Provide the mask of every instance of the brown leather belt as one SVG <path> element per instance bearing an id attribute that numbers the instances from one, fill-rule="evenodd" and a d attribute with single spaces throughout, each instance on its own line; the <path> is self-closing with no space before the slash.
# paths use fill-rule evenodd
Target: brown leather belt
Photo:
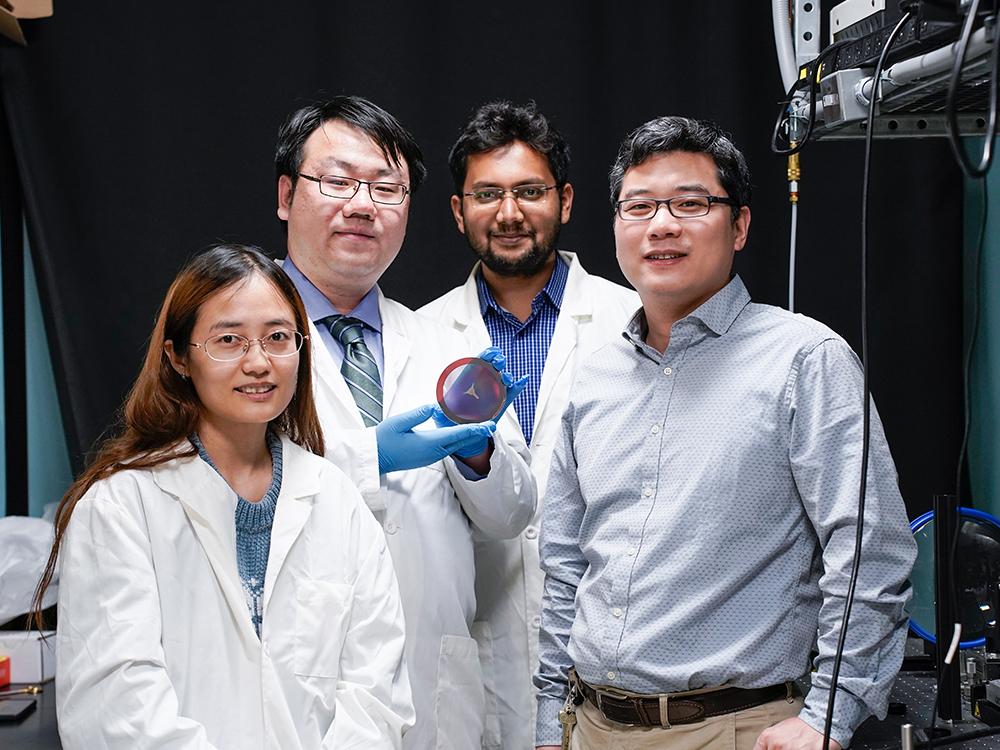
<path id="1" fill-rule="evenodd" d="M 570 683 L 575 684 L 580 694 L 593 705 L 609 720 L 621 724 L 668 728 L 674 724 L 686 724 L 698 722 L 711 717 L 722 715 L 758 706 L 783 697 L 791 701 L 797 693 L 792 682 L 760 688 L 750 689 L 727 687 L 705 692 L 699 691 L 653 695 L 637 694 L 606 687 L 594 687 L 581 680 L 574 670 L 570 670 Z"/>

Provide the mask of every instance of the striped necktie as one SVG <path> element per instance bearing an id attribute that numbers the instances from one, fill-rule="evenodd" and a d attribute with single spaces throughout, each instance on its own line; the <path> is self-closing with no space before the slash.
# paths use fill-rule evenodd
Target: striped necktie
<path id="1" fill-rule="evenodd" d="M 318 322 L 327 326 L 333 337 L 339 341 L 344 349 L 344 356 L 341 368 L 342 375 L 358 407 L 365 425 L 369 427 L 379 424 L 382 420 L 383 411 L 382 402 L 383 394 L 378 367 L 370 349 L 364 342 L 362 321 L 355 318 L 339 315 L 326 317 Z"/>

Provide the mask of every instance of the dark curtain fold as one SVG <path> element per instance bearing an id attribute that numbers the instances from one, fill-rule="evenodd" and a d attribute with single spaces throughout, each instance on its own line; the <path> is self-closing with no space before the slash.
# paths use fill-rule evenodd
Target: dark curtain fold
<path id="1" fill-rule="evenodd" d="M 281 120 L 297 105 L 324 93 L 358 93 L 386 107 L 413 131 L 424 150 L 431 176 L 412 203 L 406 244 L 381 284 L 388 295 L 416 307 L 464 280 L 473 257 L 450 219 L 447 151 L 473 108 L 488 99 L 535 100 L 571 141 L 576 203 L 560 245 L 579 252 L 588 270 L 621 281 L 614 255 L 606 172 L 626 131 L 660 113 L 712 118 L 729 130 L 750 161 L 755 187 L 749 247 L 738 257 L 738 269 L 758 302 L 786 302 L 789 215 L 784 160 L 770 154 L 768 144 L 781 89 L 767 4 L 708 1 L 696 3 L 532 3 L 528 4 L 287 2 L 268 6 L 231 3 L 57 3 L 53 19 L 26 23 L 29 47 L 0 46 L 0 81 L 22 179 L 32 247 L 72 459 L 79 470 L 91 445 L 108 427 L 136 373 L 160 300 L 179 266 L 188 255 L 219 240 L 255 243 L 282 257 L 284 236 L 275 215 L 274 138 Z M 960 433 L 962 184 L 943 140 L 875 142 L 870 275 L 872 384 L 912 513 L 927 509 L 931 494 L 951 489 Z M 804 150 L 796 306 L 859 345 L 859 230 L 862 142 L 814 143 Z"/>

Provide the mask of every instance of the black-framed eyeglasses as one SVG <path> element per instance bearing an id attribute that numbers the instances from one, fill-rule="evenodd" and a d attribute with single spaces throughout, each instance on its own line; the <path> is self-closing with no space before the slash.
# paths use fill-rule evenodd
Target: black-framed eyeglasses
<path id="1" fill-rule="evenodd" d="M 300 177 L 318 183 L 321 194 L 331 198 L 344 199 L 350 199 L 354 197 L 362 184 L 367 185 L 370 197 L 373 202 L 382 204 L 395 205 L 401 204 L 409 192 L 409 188 L 405 185 L 391 182 L 369 181 L 334 175 L 326 175 L 314 176 L 301 173 L 296 173 Z"/>
<path id="2" fill-rule="evenodd" d="M 509 189 L 505 189 L 497 187 L 487 187 L 464 193 L 465 197 L 470 197 L 479 205 L 487 206 L 501 202 L 507 193 L 511 194 L 515 201 L 519 204 L 533 203 L 542 200 L 545 196 L 547 191 L 555 189 L 558 185 L 529 184 L 516 186 Z"/>
<path id="3" fill-rule="evenodd" d="M 730 198 L 708 195 L 685 195 L 666 199 L 644 198 L 634 198 L 617 201 L 616 208 L 618 216 L 622 219 L 628 221 L 641 221 L 653 218 L 661 205 L 665 205 L 670 213 L 677 218 L 694 218 L 707 215 L 710 211 L 713 204 L 722 204 L 730 206 L 738 206 L 738 202 Z"/>
<path id="4" fill-rule="evenodd" d="M 278 329 L 261 338 L 249 338 L 233 333 L 221 333 L 211 337 L 200 343 L 191 342 L 190 346 L 202 349 L 209 358 L 221 362 L 231 362 L 241 359 L 249 350 L 251 344 L 258 343 L 265 354 L 270 357 L 289 357 L 299 352 L 305 340 L 310 337 L 297 331 Z"/>

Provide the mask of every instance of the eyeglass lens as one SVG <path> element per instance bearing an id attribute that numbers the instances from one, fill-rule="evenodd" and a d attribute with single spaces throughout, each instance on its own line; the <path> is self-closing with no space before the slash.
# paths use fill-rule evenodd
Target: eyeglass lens
<path id="1" fill-rule="evenodd" d="M 270 356 L 282 357 L 294 355 L 301 348 L 303 341 L 303 335 L 297 331 L 277 330 L 260 339 L 248 339 L 240 334 L 222 333 L 207 340 L 204 345 L 205 351 L 211 358 L 221 361 L 229 361 L 241 358 L 248 351 L 251 342 L 259 342 L 263 350 Z"/>
<path id="2" fill-rule="evenodd" d="M 497 187 L 490 187 L 472 191 L 471 195 L 476 202 L 485 205 L 496 203 L 502 200 L 507 193 L 511 193 L 517 203 L 528 203 L 540 201 L 553 186 L 537 185 L 521 185 L 507 190 Z"/>
<path id="3" fill-rule="evenodd" d="M 351 178 L 325 175 L 320 179 L 320 188 L 322 193 L 327 196 L 342 199 L 351 199 L 363 183 L 367 186 L 371 200 L 376 203 L 393 204 L 400 204 L 406 195 L 406 187 L 402 184 L 387 182 L 367 182 Z"/>
<path id="4" fill-rule="evenodd" d="M 642 220 L 652 218 L 661 204 L 666 205 L 672 215 L 679 218 L 694 217 L 705 215 L 710 211 L 711 201 L 707 196 L 681 196 L 669 199 L 650 199 L 642 198 L 619 201 L 619 213 L 623 219 L 632 220 Z"/>

